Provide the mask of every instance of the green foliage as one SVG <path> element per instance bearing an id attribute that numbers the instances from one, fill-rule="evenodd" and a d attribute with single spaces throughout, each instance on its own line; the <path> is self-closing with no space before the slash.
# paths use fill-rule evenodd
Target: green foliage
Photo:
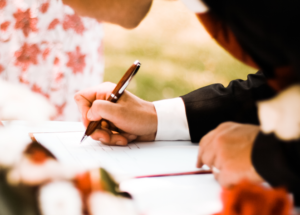
<path id="1" fill-rule="evenodd" d="M 121 192 L 119 189 L 119 185 L 113 178 L 105 169 L 101 168 L 98 170 L 100 171 L 101 179 L 102 186 L 104 186 L 105 191 L 109 192 L 117 196 L 121 196 L 127 198 L 131 198 L 130 194 L 126 192 Z"/>
<path id="2" fill-rule="evenodd" d="M 6 176 L 4 171 L 0 170 L 0 214 L 3 215 L 37 215 L 41 214 L 39 212 L 37 198 L 37 187 L 33 187 L 21 185 L 13 186 L 9 185 L 6 180 Z"/>
<path id="3" fill-rule="evenodd" d="M 142 65 L 140 70 L 129 86 L 128 90 L 140 97 L 146 100 L 151 101 L 180 96 L 201 87 L 214 83 L 220 83 L 227 85 L 230 81 L 238 78 L 245 79 L 247 74 L 256 72 L 257 71 L 242 64 L 228 54 L 212 41 L 208 44 L 202 45 L 196 45 L 176 43 L 172 40 L 168 41 L 164 39 L 160 40 L 153 38 L 136 38 L 129 40 L 127 46 L 119 47 L 110 43 L 106 44 L 105 49 L 106 68 L 105 72 L 104 81 L 110 81 L 116 84 L 134 60 L 139 59 Z"/>

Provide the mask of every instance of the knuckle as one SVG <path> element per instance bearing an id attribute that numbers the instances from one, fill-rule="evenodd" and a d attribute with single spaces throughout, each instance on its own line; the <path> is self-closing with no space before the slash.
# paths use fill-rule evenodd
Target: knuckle
<path id="1" fill-rule="evenodd" d="M 228 122 L 224 122 L 219 125 L 216 129 L 218 130 L 222 130 L 227 128 L 230 127 L 234 126 L 236 123 L 229 121 Z"/>
<path id="2" fill-rule="evenodd" d="M 76 101 L 80 101 L 81 97 L 82 96 L 78 93 L 77 92 L 74 96 L 74 100 Z"/>
<path id="3" fill-rule="evenodd" d="M 99 112 L 102 108 L 101 109 L 102 104 L 101 100 L 95 100 L 92 105 L 91 107 L 91 111 L 95 111 Z"/>
<path id="4" fill-rule="evenodd" d="M 220 145 L 225 141 L 225 135 L 223 134 L 219 134 L 215 136 L 217 137 L 214 138 L 214 143 L 219 146 Z"/>

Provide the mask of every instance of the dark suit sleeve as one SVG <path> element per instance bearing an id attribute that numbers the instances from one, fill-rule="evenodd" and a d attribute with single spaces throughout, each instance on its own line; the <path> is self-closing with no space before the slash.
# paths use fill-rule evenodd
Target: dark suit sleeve
<path id="1" fill-rule="evenodd" d="M 186 95 L 182 96 L 185 105 L 190 134 L 192 142 L 198 143 L 201 138 L 208 132 L 216 128 L 219 124 L 227 121 L 231 121 L 240 123 L 259 124 L 256 105 L 256 101 L 267 99 L 272 97 L 276 94 L 267 84 L 264 76 L 260 71 L 256 74 L 249 75 L 247 80 L 233 80 L 226 88 L 220 84 L 215 84 L 201 88 Z M 296 141 L 286 142 L 280 140 L 273 134 L 268 135 L 261 133 L 256 138 L 252 152 L 252 162 L 257 172 L 269 183 L 275 187 L 284 187 L 294 194 L 295 205 L 300 206 L 300 140 Z"/>
<path id="2" fill-rule="evenodd" d="M 275 92 L 267 85 L 265 77 L 262 72 L 257 72 L 259 73 L 248 75 L 247 80 L 233 80 L 226 88 L 220 84 L 215 84 L 204 87 L 190 93 L 186 95 L 182 96 L 185 106 L 190 135 L 192 142 L 198 142 L 207 133 L 215 128 L 221 123 L 228 121 L 239 122 L 237 123 L 259 124 L 256 103 L 259 100 L 267 99 L 275 95 Z"/>
<path id="3" fill-rule="evenodd" d="M 274 187 L 284 187 L 290 191 L 294 196 L 295 205 L 300 206 L 300 140 L 287 142 L 279 140 L 274 134 L 267 135 L 260 132 L 255 141 L 252 152 L 252 162 L 257 172 L 269 183 Z"/>

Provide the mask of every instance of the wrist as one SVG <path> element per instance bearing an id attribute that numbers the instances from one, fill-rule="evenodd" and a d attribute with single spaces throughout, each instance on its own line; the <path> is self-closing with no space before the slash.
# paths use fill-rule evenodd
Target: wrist
<path id="1" fill-rule="evenodd" d="M 147 102 L 147 111 L 149 118 L 147 121 L 148 121 L 148 130 L 149 138 L 152 138 L 150 139 L 155 140 L 156 134 L 157 133 L 158 121 L 157 113 L 154 104 L 151 102 Z"/>

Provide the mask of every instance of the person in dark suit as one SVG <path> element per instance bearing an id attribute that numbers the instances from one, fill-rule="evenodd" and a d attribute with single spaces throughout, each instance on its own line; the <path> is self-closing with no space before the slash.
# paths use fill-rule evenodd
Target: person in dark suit
<path id="1" fill-rule="evenodd" d="M 295 205 L 300 205 L 300 167 L 300 122 L 300 112 L 297 108 L 300 100 L 300 31 L 296 28 L 300 18 L 299 8 L 300 2 L 292 0 L 246 0 L 242 1 L 236 0 L 182 0 L 195 12 L 206 29 L 217 42 L 236 58 L 249 65 L 260 70 L 255 74 L 249 75 L 247 80 L 234 80 L 226 87 L 220 84 L 215 84 L 201 88 L 179 98 L 151 103 L 140 99 L 126 91 L 117 104 L 104 101 L 115 86 L 113 84 L 105 83 L 96 88 L 84 90 L 75 95 L 75 99 L 81 111 L 84 124 L 104 118 L 111 122 L 120 129 L 120 133 L 113 133 L 108 127 L 97 130 L 91 137 L 107 144 L 118 145 L 125 145 L 134 140 L 149 141 L 166 139 L 171 140 L 185 139 L 200 144 L 197 166 L 201 167 L 204 163 L 211 167 L 217 180 L 224 186 L 230 186 L 245 178 L 253 182 L 266 181 L 275 187 L 281 186 L 286 188 L 294 195 Z"/>

